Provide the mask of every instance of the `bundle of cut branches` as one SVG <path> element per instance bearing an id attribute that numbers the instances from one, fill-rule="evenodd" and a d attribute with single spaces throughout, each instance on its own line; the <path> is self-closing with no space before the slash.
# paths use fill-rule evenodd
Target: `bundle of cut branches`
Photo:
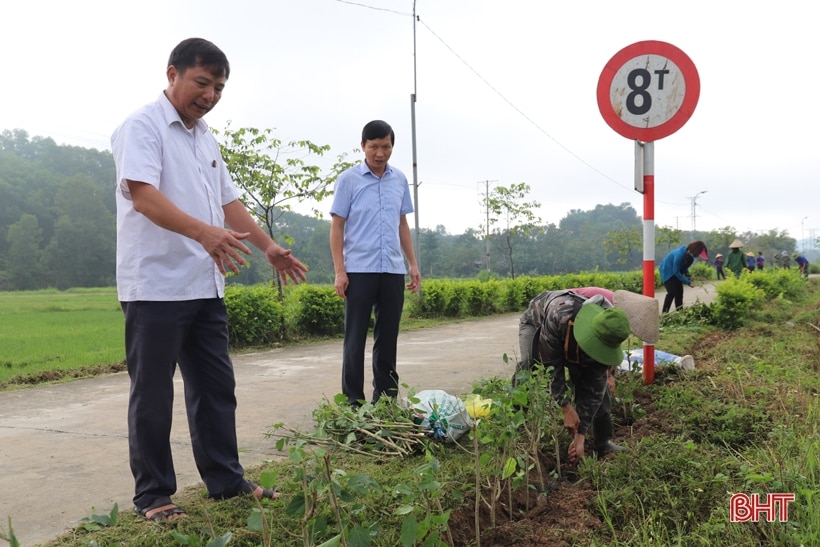
<path id="1" fill-rule="evenodd" d="M 289 442 L 301 440 L 314 445 L 330 447 L 378 458 L 404 457 L 423 451 L 430 441 L 429 432 L 422 427 L 421 422 L 411 409 L 403 408 L 390 399 L 383 399 L 374 404 L 365 404 L 359 407 L 351 407 L 342 395 L 342 400 L 331 402 L 325 399 L 313 413 L 316 428 L 310 433 L 288 427 L 278 423 L 268 435 L 281 437 L 280 449 Z"/>

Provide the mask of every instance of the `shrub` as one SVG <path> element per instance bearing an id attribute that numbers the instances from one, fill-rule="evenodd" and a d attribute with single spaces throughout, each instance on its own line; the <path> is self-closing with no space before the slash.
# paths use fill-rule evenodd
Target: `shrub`
<path id="1" fill-rule="evenodd" d="M 749 276 L 747 279 L 751 284 L 760 289 L 765 293 L 767 299 L 772 299 L 780 297 L 791 299 L 797 299 L 802 297 L 805 293 L 805 284 L 799 275 L 793 270 L 785 270 L 783 269 L 777 270 L 770 269 L 762 272 L 755 272 L 755 275 Z"/>
<path id="2" fill-rule="evenodd" d="M 282 304 L 278 301 L 275 290 L 269 284 L 252 286 L 232 285 L 227 286 L 225 290 L 225 301 L 228 317 L 229 344 L 233 347 L 242 347 L 268 345 L 283 340 L 283 311 Z"/>
<path id="3" fill-rule="evenodd" d="M 739 279 L 731 277 L 717 287 L 717 298 L 713 307 L 713 315 L 715 323 L 718 327 L 728 330 L 734 330 L 744 325 L 748 316 L 756 306 L 764 300 L 764 291 L 752 285 L 747 279 L 754 275 L 744 275 Z"/>
<path id="4" fill-rule="evenodd" d="M 421 296 L 416 303 L 415 310 L 419 316 L 426 317 L 441 317 L 446 315 L 446 310 L 452 294 L 452 281 L 442 280 L 431 280 L 423 283 L 422 292 Z"/>
<path id="5" fill-rule="evenodd" d="M 471 316 L 482 316 L 491 315 L 500 311 L 501 307 L 500 297 L 501 291 L 501 284 L 493 280 L 484 282 L 469 281 L 465 283 L 467 291 L 466 313 Z"/>
<path id="6" fill-rule="evenodd" d="M 505 283 L 502 297 L 503 299 L 502 306 L 505 311 L 519 311 L 527 308 L 530 298 L 527 298 L 526 285 L 527 278 L 520 277 L 513 280 L 509 280 Z"/>
<path id="7" fill-rule="evenodd" d="M 710 266 L 705 262 L 698 262 L 689 268 L 690 275 L 691 279 L 697 281 L 701 281 L 710 280 L 714 278 L 716 274 L 714 268 Z"/>
<path id="8" fill-rule="evenodd" d="M 294 299 L 297 303 L 296 320 L 296 326 L 300 335 L 308 335 L 327 336 L 339 334 L 344 332 L 344 300 L 337 295 L 333 286 L 323 286 L 301 285 L 294 294 Z"/>

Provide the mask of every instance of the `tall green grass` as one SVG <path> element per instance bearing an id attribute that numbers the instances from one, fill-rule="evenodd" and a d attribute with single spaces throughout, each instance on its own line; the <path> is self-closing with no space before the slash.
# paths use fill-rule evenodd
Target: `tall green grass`
<path id="1" fill-rule="evenodd" d="M 44 379 L 58 379 L 61 372 L 72 371 L 72 375 L 79 375 L 120 363 L 124 360 L 124 323 L 115 288 L 95 289 L 74 289 L 66 291 L 50 290 L 0 293 L 0 386 Z"/>

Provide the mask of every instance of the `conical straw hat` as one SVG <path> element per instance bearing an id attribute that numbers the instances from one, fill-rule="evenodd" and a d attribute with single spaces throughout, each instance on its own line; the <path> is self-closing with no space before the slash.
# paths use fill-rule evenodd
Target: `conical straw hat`
<path id="1" fill-rule="evenodd" d="M 743 243 L 738 239 L 736 239 L 728 246 L 731 248 L 739 248 L 743 247 Z"/>
<path id="2" fill-rule="evenodd" d="M 658 303 L 656 299 L 624 290 L 615 290 L 614 295 L 614 306 L 622 310 L 630 321 L 630 330 L 645 343 L 654 345 L 659 339 L 659 314 Z"/>

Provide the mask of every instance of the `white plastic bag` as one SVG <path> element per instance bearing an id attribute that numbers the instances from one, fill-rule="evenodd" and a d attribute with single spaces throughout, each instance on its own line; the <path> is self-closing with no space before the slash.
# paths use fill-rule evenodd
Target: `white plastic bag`
<path id="1" fill-rule="evenodd" d="M 680 356 L 654 349 L 655 366 L 660 366 L 670 364 L 675 364 L 684 370 L 695 370 L 695 363 L 693 357 L 689 355 Z M 641 371 L 643 367 L 643 349 L 635 349 L 628 353 L 624 351 L 624 359 L 618 367 L 619 370 L 628 372 L 633 370 L 637 371 Z"/>
<path id="2" fill-rule="evenodd" d="M 406 401 L 409 406 L 415 411 L 421 420 L 422 426 L 430 431 L 435 440 L 456 440 L 472 427 L 473 423 L 463 402 L 457 397 L 442 390 L 424 390 L 415 394 L 414 398 L 419 399 L 417 403 Z"/>

